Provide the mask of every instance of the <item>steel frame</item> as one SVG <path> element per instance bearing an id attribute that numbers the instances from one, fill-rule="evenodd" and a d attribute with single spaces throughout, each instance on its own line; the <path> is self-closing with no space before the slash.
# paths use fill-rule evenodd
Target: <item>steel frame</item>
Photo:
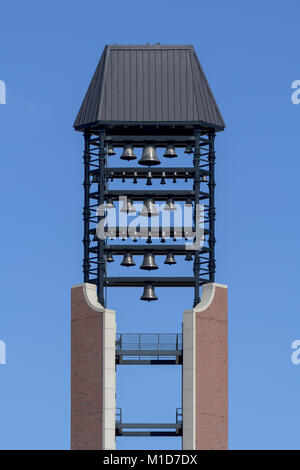
<path id="1" fill-rule="evenodd" d="M 115 134 L 115 130 L 107 128 L 85 129 L 84 134 L 84 206 L 83 210 L 84 230 L 83 244 L 84 248 L 83 270 L 84 274 L 84 282 L 96 283 L 99 302 L 105 307 L 104 287 L 137 286 L 149 281 L 158 286 L 167 286 L 194 287 L 194 306 L 200 302 L 200 286 L 208 282 L 214 282 L 215 276 L 215 179 L 214 175 L 215 157 L 214 141 L 215 137 L 215 130 L 195 127 L 193 134 L 188 130 L 186 135 L 165 134 L 166 126 L 163 135 L 159 135 L 159 129 L 153 125 L 152 129 L 140 127 L 140 133 L 134 134 L 125 127 L 125 134 Z M 130 196 L 135 201 L 143 201 L 150 196 L 158 202 L 170 197 L 178 202 L 191 197 L 194 201 L 194 231 L 196 222 L 196 204 L 204 203 L 205 213 L 204 221 L 205 227 L 204 233 L 207 237 L 207 242 L 198 250 L 191 251 L 194 257 L 193 268 L 193 277 L 184 278 L 172 277 L 152 279 L 148 277 L 130 278 L 110 278 L 107 274 L 107 268 L 105 258 L 106 253 L 122 254 L 129 250 L 132 254 L 142 254 L 149 250 L 156 255 L 165 255 L 168 250 L 178 255 L 186 255 L 187 251 L 177 246 L 146 245 L 142 247 L 138 245 L 115 245 L 107 243 L 110 237 L 109 231 L 106 242 L 95 237 L 96 227 L 102 216 L 98 215 L 97 208 L 109 198 L 115 200 L 120 196 Z M 193 167 L 163 167 L 163 164 L 154 168 L 128 167 L 107 168 L 106 147 L 108 143 L 112 143 L 116 147 L 121 147 L 128 142 L 135 147 L 142 147 L 148 143 L 153 143 L 158 147 L 164 147 L 167 143 L 182 148 L 191 143 L 194 148 Z M 129 180 L 135 177 L 139 179 L 147 178 L 149 171 L 154 179 L 163 178 L 173 178 L 175 172 L 177 179 L 193 180 L 193 190 L 175 191 L 171 189 L 158 191 L 149 189 L 144 191 L 128 190 L 108 190 L 108 182 L 111 178 Z M 187 237 L 181 228 L 177 231 L 173 226 L 170 231 L 170 236 L 178 239 Z M 201 180 L 204 175 L 208 178 L 208 191 L 201 190 Z M 116 227 L 116 237 L 124 237 L 124 228 Z M 158 227 L 158 237 L 163 238 L 164 227 Z M 140 232 L 139 236 L 147 238 L 147 233 Z"/>

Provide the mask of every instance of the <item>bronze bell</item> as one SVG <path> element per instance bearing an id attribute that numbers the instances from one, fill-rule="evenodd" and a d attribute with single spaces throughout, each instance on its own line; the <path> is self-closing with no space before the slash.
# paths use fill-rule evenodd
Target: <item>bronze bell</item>
<path id="1" fill-rule="evenodd" d="M 149 217 L 158 216 L 159 214 L 157 211 L 154 200 L 149 198 L 148 200 L 147 198 L 143 205 L 142 211 L 140 213 L 141 216 Z"/>
<path id="2" fill-rule="evenodd" d="M 142 156 L 138 162 L 141 165 L 150 166 L 157 165 L 161 163 L 157 156 L 155 147 L 151 145 L 148 145 L 144 147 L 143 151 Z"/>
<path id="3" fill-rule="evenodd" d="M 177 210 L 176 205 L 174 203 L 173 199 L 169 198 L 165 206 L 164 205 L 164 210 L 172 211 Z"/>
<path id="4" fill-rule="evenodd" d="M 112 200 L 112 198 L 108 198 L 107 202 L 105 206 L 105 209 L 111 209 L 115 208 L 114 204 Z"/>
<path id="5" fill-rule="evenodd" d="M 185 203 L 184 205 L 187 207 L 191 207 L 193 206 L 193 202 L 191 198 L 188 198 Z"/>
<path id="6" fill-rule="evenodd" d="M 137 172 L 134 172 L 133 184 L 137 184 L 138 183 L 137 176 Z"/>
<path id="7" fill-rule="evenodd" d="M 193 261 L 193 257 L 191 253 L 187 253 L 185 259 L 187 261 Z"/>
<path id="8" fill-rule="evenodd" d="M 112 144 L 108 144 L 107 149 L 107 155 L 111 156 L 116 154 L 116 151 L 115 153 L 114 148 Z"/>
<path id="9" fill-rule="evenodd" d="M 167 255 L 165 260 L 164 263 L 165 264 L 171 265 L 176 264 L 176 261 L 172 252 L 169 252 Z"/>
<path id="10" fill-rule="evenodd" d="M 153 285 L 151 283 L 147 283 L 144 288 L 144 290 L 143 294 L 140 298 L 140 300 L 149 301 L 159 300 L 155 293 Z"/>
<path id="11" fill-rule="evenodd" d="M 131 199 L 129 198 L 125 199 L 123 203 L 123 205 L 120 211 L 120 212 L 131 213 L 136 213 L 136 210 L 133 204 Z"/>
<path id="12" fill-rule="evenodd" d="M 109 263 L 114 262 L 114 259 L 111 253 L 110 252 L 107 254 L 106 261 Z"/>
<path id="13" fill-rule="evenodd" d="M 130 145 L 126 145 L 123 150 L 123 152 L 121 156 L 119 157 L 123 160 L 127 160 L 128 161 L 133 160 L 137 158 L 134 152 L 134 150 L 132 146 Z"/>
<path id="14" fill-rule="evenodd" d="M 151 181 L 152 175 L 151 171 L 150 173 L 149 171 L 147 174 L 147 180 L 146 185 L 152 185 L 152 179 Z"/>
<path id="15" fill-rule="evenodd" d="M 188 154 L 192 154 L 193 153 L 193 149 L 192 145 L 187 145 L 186 149 L 185 149 L 184 153 Z"/>
<path id="16" fill-rule="evenodd" d="M 135 263 L 131 254 L 131 253 L 128 252 L 124 254 L 123 262 L 122 260 L 121 265 L 122 266 L 127 266 L 125 267 L 135 266 Z"/>
<path id="17" fill-rule="evenodd" d="M 166 178 L 166 173 L 164 172 L 162 172 L 162 176 L 160 184 L 164 185 L 165 183 L 166 185 L 165 176 Z"/>
<path id="18" fill-rule="evenodd" d="M 153 254 L 154 253 L 149 252 L 144 254 L 144 259 L 142 264 L 140 267 L 140 269 L 147 270 L 154 270 L 158 269 L 158 266 L 156 265 L 155 258 Z"/>
<path id="19" fill-rule="evenodd" d="M 206 174 L 205 176 L 204 174 L 201 178 L 201 182 L 207 183 L 208 181 Z"/>
<path id="20" fill-rule="evenodd" d="M 166 150 L 163 156 L 169 158 L 173 158 L 178 156 L 173 145 L 168 145 Z"/>

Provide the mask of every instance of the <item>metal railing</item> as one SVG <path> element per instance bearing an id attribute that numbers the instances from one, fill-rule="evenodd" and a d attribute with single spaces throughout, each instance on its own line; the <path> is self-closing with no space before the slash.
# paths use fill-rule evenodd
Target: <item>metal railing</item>
<path id="1" fill-rule="evenodd" d="M 118 333 L 116 340 L 116 350 L 125 350 L 129 351 L 131 350 L 138 351 L 155 350 L 159 351 L 182 350 L 182 334 L 163 334 L 141 333 L 124 333 L 126 334 Z"/>
<path id="2" fill-rule="evenodd" d="M 116 433 L 117 436 L 173 436 L 175 437 L 182 436 L 183 423 L 182 416 L 182 408 L 176 408 L 176 422 L 163 423 L 161 422 L 157 423 L 153 422 L 152 423 L 146 422 L 132 423 L 134 422 L 122 422 L 122 408 L 116 408 L 116 419 L 115 423 Z"/>

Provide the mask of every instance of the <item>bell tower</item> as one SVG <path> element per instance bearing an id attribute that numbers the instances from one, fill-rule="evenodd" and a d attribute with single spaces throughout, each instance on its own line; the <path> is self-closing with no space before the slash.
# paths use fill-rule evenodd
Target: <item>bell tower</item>
<path id="1" fill-rule="evenodd" d="M 72 287 L 71 302 L 71 344 L 72 352 L 71 385 L 72 402 L 71 449 L 115 449 L 115 436 L 182 436 L 183 449 L 227 449 L 227 286 L 215 283 L 215 135 L 224 130 L 225 124 L 193 47 L 189 45 L 114 45 L 105 47 L 74 124 L 75 129 L 84 136 L 83 283 Z M 122 420 L 122 409 L 116 409 L 116 366 L 139 364 L 181 365 L 182 369 L 182 404 L 174 413 L 174 423 L 127 423 Z M 115 311 L 107 306 L 107 292 L 116 287 L 133 288 L 142 301 L 155 302 L 159 310 L 159 288 L 193 287 L 193 298 L 187 299 L 187 309 L 183 313 L 182 331 L 170 335 L 158 334 L 131 334 L 117 331 Z M 176 270 L 176 260 L 180 256 L 189 266 L 190 276 L 184 276 Z M 124 276 L 111 276 L 110 271 L 111 263 L 117 262 L 124 268 Z M 170 276 L 158 276 L 161 263 L 171 266 Z M 136 276 L 130 275 L 130 269 L 140 268 Z"/>

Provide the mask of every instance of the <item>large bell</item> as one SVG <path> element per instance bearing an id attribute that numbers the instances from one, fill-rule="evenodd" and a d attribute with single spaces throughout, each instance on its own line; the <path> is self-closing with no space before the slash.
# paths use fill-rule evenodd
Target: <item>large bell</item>
<path id="1" fill-rule="evenodd" d="M 133 160 L 137 158 L 134 152 L 134 150 L 132 146 L 130 145 L 126 145 L 123 150 L 123 152 L 121 156 L 119 157 L 123 160 L 127 160 L 128 161 Z"/>
<path id="2" fill-rule="evenodd" d="M 144 288 L 144 290 L 143 294 L 140 298 L 140 300 L 149 301 L 159 300 L 155 293 L 154 288 L 152 284 L 146 284 Z"/>
<path id="3" fill-rule="evenodd" d="M 132 257 L 131 253 L 128 252 L 124 254 L 123 262 L 122 260 L 121 265 L 122 266 L 127 266 L 125 267 L 135 266 L 135 263 Z"/>
<path id="4" fill-rule="evenodd" d="M 169 198 L 165 206 L 164 205 L 164 210 L 172 211 L 177 210 L 177 208 L 175 204 L 174 203 L 173 199 Z"/>
<path id="5" fill-rule="evenodd" d="M 136 213 L 136 210 L 133 204 L 131 199 L 129 198 L 126 199 L 128 200 L 124 199 L 124 200 L 122 208 L 121 208 L 120 212 L 127 213 Z"/>
<path id="6" fill-rule="evenodd" d="M 155 147 L 151 145 L 148 145 L 144 147 L 143 151 L 142 156 L 138 162 L 138 163 L 142 165 L 149 166 L 157 165 L 161 163 L 157 156 Z"/>
<path id="7" fill-rule="evenodd" d="M 178 156 L 173 145 L 168 145 L 165 152 L 163 156 L 169 158 L 173 158 Z"/>
<path id="8" fill-rule="evenodd" d="M 157 267 L 155 260 L 153 253 L 145 253 L 144 255 L 144 259 L 142 264 L 140 267 L 140 269 L 147 270 L 153 270 L 158 269 L 158 265 Z"/>
<path id="9" fill-rule="evenodd" d="M 144 202 L 142 210 L 140 213 L 141 216 L 149 217 L 158 216 L 159 214 L 157 211 L 154 200 L 152 199 L 148 199 Z"/>
<path id="10" fill-rule="evenodd" d="M 116 154 L 116 153 L 112 144 L 108 144 L 107 149 L 107 155 L 111 156 Z"/>
<path id="11" fill-rule="evenodd" d="M 165 264 L 171 265 L 176 264 L 176 261 L 172 252 L 169 252 L 167 255 L 165 260 L 164 263 Z"/>

